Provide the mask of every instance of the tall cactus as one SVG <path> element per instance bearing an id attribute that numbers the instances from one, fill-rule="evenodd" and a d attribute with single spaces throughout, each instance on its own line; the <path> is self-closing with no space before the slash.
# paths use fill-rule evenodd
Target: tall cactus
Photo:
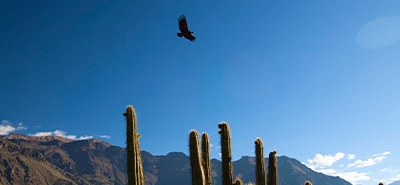
<path id="1" fill-rule="evenodd" d="M 221 136 L 221 147 L 222 167 L 222 185 L 232 185 L 233 183 L 233 175 L 231 159 L 231 149 L 230 130 L 228 124 L 225 122 L 218 124 L 218 126 L 220 130 L 218 132 Z"/>
<path id="2" fill-rule="evenodd" d="M 123 114 L 126 118 L 127 132 L 126 131 L 127 136 L 126 140 L 127 146 L 127 158 L 128 180 L 128 185 L 145 185 L 144 180 L 142 161 L 140 150 L 140 146 L 139 141 L 140 136 L 138 132 L 137 131 L 137 123 L 136 114 L 134 109 L 132 106 L 128 106 L 125 113 Z"/>
<path id="3" fill-rule="evenodd" d="M 267 184 L 270 185 L 278 185 L 278 178 L 277 165 L 277 160 L 276 156 L 277 152 L 275 151 L 271 152 L 270 152 L 269 156 L 268 173 L 268 179 Z"/>
<path id="4" fill-rule="evenodd" d="M 202 135 L 201 148 L 201 155 L 202 153 L 201 161 L 204 173 L 205 179 L 205 184 L 208 185 L 212 185 L 211 172 L 210 152 L 210 145 L 209 138 L 207 133 L 203 133 Z"/>
<path id="5" fill-rule="evenodd" d="M 197 132 L 194 130 L 193 129 L 190 133 L 189 138 L 190 158 L 191 163 L 192 183 L 192 185 L 205 185 L 205 179 L 203 170 L 200 159 L 200 155 L 199 140 Z"/>
<path id="6" fill-rule="evenodd" d="M 256 163 L 256 185 L 267 185 L 266 178 L 266 173 L 264 156 L 263 149 L 263 143 L 261 139 L 259 138 L 258 137 L 255 141 L 255 145 Z"/>

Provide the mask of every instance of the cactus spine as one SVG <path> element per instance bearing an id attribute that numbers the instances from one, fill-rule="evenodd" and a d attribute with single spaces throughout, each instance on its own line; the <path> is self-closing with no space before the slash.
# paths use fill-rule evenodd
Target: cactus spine
<path id="1" fill-rule="evenodd" d="M 202 136 L 202 140 L 201 145 L 202 151 L 201 149 L 202 156 L 201 161 L 204 173 L 205 179 L 205 185 L 212 185 L 211 173 L 210 152 L 210 145 L 209 138 L 207 133 L 203 133 Z"/>
<path id="2" fill-rule="evenodd" d="M 132 106 L 128 106 L 126 111 L 123 115 L 126 117 L 127 133 L 126 144 L 127 142 L 127 158 L 128 180 L 128 185 L 145 185 L 144 180 L 142 161 L 141 157 L 139 140 L 140 136 L 137 131 L 137 123 L 136 114 L 134 109 Z"/>
<path id="3" fill-rule="evenodd" d="M 218 124 L 219 129 L 221 129 L 217 132 L 221 135 L 221 147 L 222 167 L 222 185 L 232 185 L 233 183 L 233 176 L 231 158 L 231 147 L 230 132 L 228 124 L 225 122 Z"/>
<path id="4" fill-rule="evenodd" d="M 255 141 L 255 145 L 256 163 L 256 185 L 267 185 L 266 178 L 266 173 L 264 156 L 263 149 L 263 143 L 261 139 L 259 138 L 258 137 Z"/>
<path id="5" fill-rule="evenodd" d="M 268 179 L 267 184 L 270 185 L 278 185 L 278 175 L 277 168 L 277 160 L 276 156 L 277 152 L 275 151 L 271 152 L 270 152 L 269 156 L 268 173 Z"/>
<path id="6" fill-rule="evenodd" d="M 189 139 L 190 157 L 191 165 L 192 181 L 192 185 L 205 185 L 205 179 L 203 170 L 200 159 L 200 155 L 199 140 L 197 132 L 194 130 L 193 129 L 190 133 Z"/>

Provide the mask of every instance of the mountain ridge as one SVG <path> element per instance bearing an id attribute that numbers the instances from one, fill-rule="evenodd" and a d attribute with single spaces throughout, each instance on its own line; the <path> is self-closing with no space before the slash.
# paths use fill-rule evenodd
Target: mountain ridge
<path id="1" fill-rule="evenodd" d="M 21 134 L 13 133 L 7 136 L 1 136 L 0 147 L 0 163 L 3 165 L 0 168 L 0 184 L 64 184 L 73 185 L 77 184 L 81 185 L 92 184 L 127 184 L 126 165 L 126 152 L 125 148 L 112 145 L 104 141 L 98 139 L 80 140 L 74 140 L 56 136 L 26 136 Z M 189 156 L 182 152 L 178 151 L 170 152 L 165 155 L 152 155 L 149 151 L 141 151 L 146 182 L 147 185 L 161 185 L 176 184 L 189 185 L 191 180 Z M 312 170 L 297 160 L 284 155 L 278 157 L 278 172 L 280 185 L 304 184 L 304 181 L 309 180 L 315 184 L 330 185 L 351 185 L 350 183 L 338 177 L 328 176 Z M 255 177 L 254 156 L 242 156 L 241 158 L 233 162 L 235 177 L 239 177 L 245 182 L 255 182 Z M 221 161 L 215 158 L 211 159 L 213 184 L 221 184 Z M 267 164 L 269 158 L 265 158 Z"/>

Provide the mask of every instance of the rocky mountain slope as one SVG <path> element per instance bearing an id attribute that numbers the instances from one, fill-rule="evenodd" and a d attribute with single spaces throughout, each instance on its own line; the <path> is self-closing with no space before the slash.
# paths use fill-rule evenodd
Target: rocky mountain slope
<path id="1" fill-rule="evenodd" d="M 96 185 L 111 184 L 119 185 L 126 184 L 127 180 L 126 169 L 126 153 L 125 149 L 120 147 L 111 145 L 103 141 L 97 139 L 76 141 L 54 136 L 33 137 L 16 134 L 12 134 L 8 136 L 1 136 L 0 145 L 0 184 L 6 185 L 11 184 L 27 184 L 48 185 L 52 184 L 63 185 L 87 185 L 92 184 Z M 143 163 L 147 185 L 168 185 L 173 184 L 186 185 L 190 185 L 190 165 L 188 156 L 180 152 L 172 152 L 164 156 L 154 156 L 145 151 L 142 151 Z M 278 157 L 278 171 L 281 185 L 299 185 L 304 183 L 304 181 L 309 180 L 318 185 L 350 185 L 350 183 L 338 177 L 332 177 L 313 171 L 295 159 L 284 156 Z M 244 182 L 255 181 L 255 166 L 254 157 L 246 156 L 233 163 L 235 175 L 240 177 Z M 221 184 L 221 162 L 213 158 L 212 163 L 214 184 Z"/>

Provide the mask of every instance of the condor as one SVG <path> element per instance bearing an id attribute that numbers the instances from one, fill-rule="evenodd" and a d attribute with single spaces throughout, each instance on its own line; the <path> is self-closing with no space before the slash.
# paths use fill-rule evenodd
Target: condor
<path id="1" fill-rule="evenodd" d="M 185 15 L 182 14 L 178 19 L 180 33 L 177 33 L 177 36 L 180 37 L 184 37 L 190 41 L 192 42 L 196 40 L 196 37 L 192 34 L 194 33 L 190 31 L 188 27 Z"/>

